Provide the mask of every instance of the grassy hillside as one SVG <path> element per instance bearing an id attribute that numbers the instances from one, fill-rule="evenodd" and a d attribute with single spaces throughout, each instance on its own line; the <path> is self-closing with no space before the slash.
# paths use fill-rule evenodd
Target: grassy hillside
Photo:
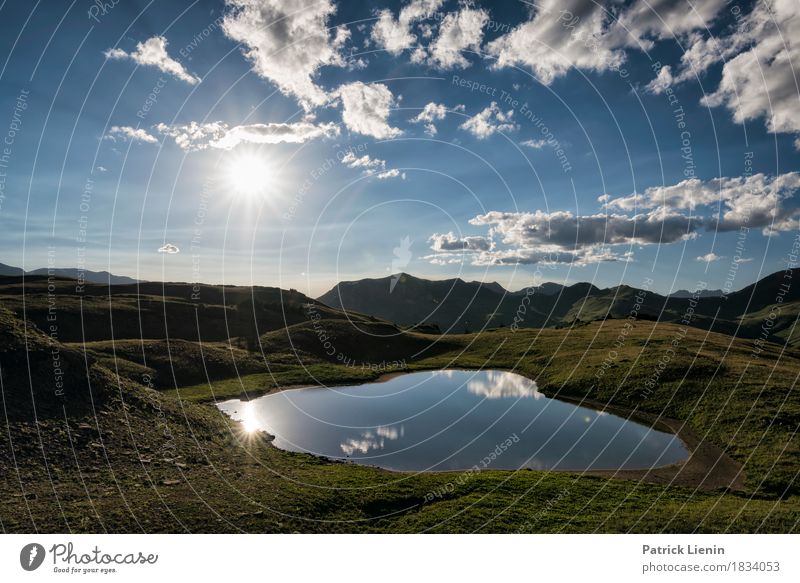
<path id="1" fill-rule="evenodd" d="M 447 337 L 448 344 L 441 352 L 406 361 L 405 371 L 446 368 L 495 368 L 515 371 L 536 380 L 541 390 L 550 396 L 589 400 L 622 407 L 630 411 L 683 420 L 691 430 L 724 450 L 735 460 L 743 464 L 747 488 L 765 495 L 782 496 L 800 494 L 800 481 L 796 480 L 800 458 L 800 438 L 795 434 L 800 420 L 800 399 L 795 386 L 800 370 L 800 355 L 791 349 L 770 343 L 758 350 L 754 342 L 671 324 L 643 321 L 628 326 L 624 321 L 610 320 L 556 330 L 499 330 L 478 334 Z M 249 397 L 293 385 L 338 384 L 354 382 L 354 371 L 362 380 L 377 379 L 384 371 L 325 365 L 323 359 L 307 353 L 297 353 L 294 373 L 284 380 L 252 376 L 201 384 L 181 390 L 182 397 L 195 401 L 233 397 L 245 392 Z M 290 354 L 291 347 L 274 343 L 272 349 Z M 304 365 L 314 374 L 302 374 Z"/>
<path id="2" fill-rule="evenodd" d="M 50 282 L 44 277 L 0 278 L 0 298 L 2 305 L 45 331 L 56 324 L 58 339 L 65 342 L 102 341 L 120 339 L 179 339 L 195 341 L 223 341 L 231 338 L 254 339 L 260 333 L 307 321 L 308 305 L 314 305 L 317 311 L 331 318 L 344 318 L 340 312 L 333 310 L 298 292 L 265 287 L 248 287 L 155 283 L 114 286 L 87 284 L 79 286 L 75 280 L 59 279 Z M 352 314 L 352 320 L 367 319 L 359 314 Z"/>
<path id="3" fill-rule="evenodd" d="M 796 389 L 800 359 L 792 348 L 662 323 L 613 319 L 555 329 L 501 329 L 480 334 L 438 336 L 416 333 L 356 314 L 357 329 L 340 313 L 323 307 L 309 317 L 307 301 L 298 295 L 298 320 L 286 330 L 265 330 L 257 339 L 239 336 L 201 344 L 180 338 L 140 340 L 138 336 L 65 344 L 47 337 L 34 323 L 23 324 L 19 296 L 7 289 L 0 315 L 0 376 L 6 426 L 0 435 L 0 523 L 6 532 L 364 532 L 662 532 L 790 532 L 799 529 L 800 492 L 798 488 L 800 403 Z M 507 369 L 529 376 L 549 395 L 609 404 L 629 413 L 681 420 L 697 439 L 719 448 L 743 468 L 742 491 L 713 490 L 696 479 L 664 483 L 556 472 L 488 472 L 472 475 L 395 473 L 280 451 L 263 438 L 245 434 L 212 406 L 213 400 L 246 393 L 250 396 L 304 383 L 354 383 L 375 379 L 385 372 L 446 367 Z M 208 305 L 223 311 L 238 309 L 249 293 L 238 288 L 209 288 Z M 68 316 L 82 322 L 67 306 L 85 299 L 66 292 L 59 299 L 59 330 Z M 166 304 L 184 301 L 181 289 L 164 288 L 174 295 L 159 299 L 162 321 Z M 267 319 L 268 298 L 290 293 L 265 291 L 254 312 Z M 135 306 L 140 298 L 113 289 L 112 302 Z M 320 328 L 336 348 L 332 356 L 320 335 Z M 336 353 L 356 359 L 356 366 L 343 365 Z M 84 312 L 84 326 L 97 323 Z M 109 301 L 100 292 L 93 301 Z"/>

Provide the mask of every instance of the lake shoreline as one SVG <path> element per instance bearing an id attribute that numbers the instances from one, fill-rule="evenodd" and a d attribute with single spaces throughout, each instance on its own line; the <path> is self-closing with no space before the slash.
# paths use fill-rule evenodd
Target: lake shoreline
<path id="1" fill-rule="evenodd" d="M 479 469 L 480 473 L 490 471 L 515 473 L 522 471 L 552 472 L 575 475 L 639 481 L 707 490 L 727 489 L 737 491 L 744 491 L 744 474 L 740 465 L 723 452 L 721 448 L 702 439 L 687 427 L 685 422 L 629 408 L 543 389 L 541 391 L 546 397 L 618 416 L 676 436 L 688 452 L 688 458 L 682 461 L 647 469 L 585 470 L 535 470 L 530 468 L 508 469 Z M 432 367 L 389 372 L 379 375 L 376 379 L 356 384 L 342 383 L 323 385 L 307 384 L 281 387 L 240 396 L 238 400 L 244 402 L 270 394 L 291 390 L 310 389 L 323 389 L 339 387 L 352 387 L 385 382 L 403 375 L 421 372 L 444 371 L 448 370 L 470 372 L 480 372 L 486 370 L 459 367 L 436 368 Z M 394 470 L 367 464 L 356 464 L 398 474 L 432 474 L 465 472 L 469 469 L 412 471 Z M 494 367 L 490 370 L 512 372 L 536 383 L 536 380 L 520 371 Z M 355 463 L 346 461 L 332 460 L 324 456 L 313 456 L 334 463 Z"/>

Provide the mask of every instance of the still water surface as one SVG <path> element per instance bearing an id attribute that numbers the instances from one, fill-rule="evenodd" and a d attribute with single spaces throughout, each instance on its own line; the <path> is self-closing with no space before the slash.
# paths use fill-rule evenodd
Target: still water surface
<path id="1" fill-rule="evenodd" d="M 604 469 L 642 469 L 670 464 L 688 458 L 688 452 L 676 436 L 617 416 L 553 399 L 539 393 L 535 382 L 514 373 L 499 371 L 447 371 L 402 374 L 384 382 L 346 387 L 296 389 L 268 395 L 246 402 L 234 400 L 218 404 L 221 411 L 242 422 L 248 431 L 264 430 L 275 436 L 274 445 L 285 450 L 308 453 L 396 470 L 410 471 L 520 468 L 571 470 Z"/>

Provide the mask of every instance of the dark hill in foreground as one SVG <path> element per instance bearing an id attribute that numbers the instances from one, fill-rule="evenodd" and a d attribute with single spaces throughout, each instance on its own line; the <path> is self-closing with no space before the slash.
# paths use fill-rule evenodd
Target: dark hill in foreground
<path id="1" fill-rule="evenodd" d="M 86 347 L 59 343 L 0 308 L 0 371 L 4 425 L 0 442 L 0 514 L 5 532 L 403 532 L 443 531 L 448 532 L 794 532 L 797 528 L 798 503 L 796 426 L 800 411 L 793 388 L 800 362 L 772 344 L 758 361 L 749 360 L 752 343 L 690 329 L 680 349 L 664 368 L 654 368 L 679 328 L 675 325 L 637 322 L 612 367 L 607 366 L 608 349 L 619 336 L 622 321 L 608 320 L 565 330 L 519 331 L 448 337 L 449 351 L 416 363 L 423 368 L 455 367 L 513 369 L 537 381 L 546 394 L 601 402 L 677 419 L 742 465 L 742 478 L 735 492 L 704 483 L 706 476 L 672 469 L 680 481 L 620 479 L 626 477 L 538 471 L 480 471 L 454 486 L 452 472 L 400 474 L 272 448 L 266 435 L 248 434 L 209 404 L 188 403 L 182 390 L 152 390 L 115 373 L 104 356 L 116 350 L 111 342 Z M 304 363 L 285 370 L 291 384 L 311 382 L 309 373 L 327 372 L 329 382 L 341 382 L 354 371 L 342 365 Z M 415 335 L 396 344 L 360 348 L 399 350 L 437 341 L 438 336 Z M 641 384 L 659 369 L 660 382 L 643 396 Z M 163 345 L 149 347 L 147 357 L 163 365 Z M 63 379 L 52 377 L 54 350 L 61 356 Z M 132 358 L 137 339 L 126 339 L 118 353 Z M 174 361 L 174 367 L 202 367 L 192 352 L 189 359 Z M 396 333 L 381 322 L 366 327 L 370 333 Z M 283 351 L 279 336 L 269 332 L 261 338 Z M 339 338 L 343 320 L 323 321 Z M 54 382 L 64 382 L 64 398 L 54 399 Z M 313 335 L 304 347 L 320 354 Z M 206 388 L 211 401 L 218 383 Z M 189 350 L 187 343 L 175 343 L 180 351 Z M 446 492 L 430 501 L 429 492 Z M 497 508 L 514 509 L 498 515 Z M 565 491 L 557 505 L 551 501 Z"/>
<path id="2" fill-rule="evenodd" d="M 327 319 L 345 319 L 345 315 L 295 291 L 269 287 L 243 287 L 151 282 L 125 285 L 77 284 L 75 280 L 25 276 L 24 283 L 21 277 L 0 277 L 0 300 L 3 306 L 42 330 L 51 331 L 56 338 L 64 342 L 103 341 L 118 339 L 169 339 L 220 341 L 237 338 L 253 343 L 259 334 L 309 320 L 309 305 Z M 350 316 L 354 321 L 367 320 L 366 316 L 355 314 Z"/>

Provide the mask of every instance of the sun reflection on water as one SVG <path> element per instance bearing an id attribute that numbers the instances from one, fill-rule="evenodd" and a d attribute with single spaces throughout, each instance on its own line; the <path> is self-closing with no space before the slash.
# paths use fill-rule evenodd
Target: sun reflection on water
<path id="1" fill-rule="evenodd" d="M 254 433 L 260 429 L 260 425 L 256 413 L 254 405 L 250 402 L 244 403 L 241 415 L 241 422 L 245 431 L 248 433 Z"/>

